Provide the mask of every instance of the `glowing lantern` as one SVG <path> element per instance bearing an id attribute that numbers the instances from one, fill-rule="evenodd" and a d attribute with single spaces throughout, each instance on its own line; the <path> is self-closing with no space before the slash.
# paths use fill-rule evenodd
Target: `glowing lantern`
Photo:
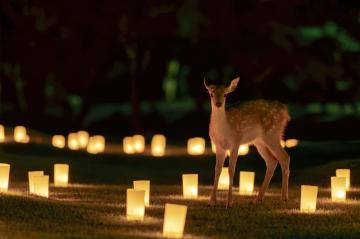
<path id="1" fill-rule="evenodd" d="M 89 133 L 85 131 L 78 131 L 77 134 L 78 138 L 78 142 L 79 148 L 86 148 L 88 144 L 89 138 Z"/>
<path id="2" fill-rule="evenodd" d="M 298 145 L 299 141 L 296 139 L 287 139 L 285 142 L 285 146 L 288 148 L 296 147 Z"/>
<path id="3" fill-rule="evenodd" d="M 211 143 L 211 148 L 213 153 L 216 153 L 216 146 L 212 141 Z"/>
<path id="4" fill-rule="evenodd" d="M 0 125 L 0 142 L 4 142 L 5 140 L 5 129 L 3 125 Z"/>
<path id="5" fill-rule="evenodd" d="M 331 193 L 332 201 L 338 202 L 345 201 L 346 197 L 346 177 L 331 177 Z"/>
<path id="6" fill-rule="evenodd" d="M 27 136 L 27 132 L 25 127 L 23 126 L 16 126 L 14 129 L 14 138 L 15 142 L 23 143 L 27 143 L 29 141 L 29 137 Z"/>
<path id="7" fill-rule="evenodd" d="M 283 149 L 286 145 L 285 141 L 283 140 L 282 141 L 281 139 L 280 144 Z"/>
<path id="8" fill-rule="evenodd" d="M 156 157 L 160 157 L 165 155 L 166 143 L 166 139 L 164 135 L 156 134 L 158 135 L 154 135 L 151 142 L 151 151 L 152 155 Z"/>
<path id="9" fill-rule="evenodd" d="M 88 153 L 95 154 L 99 153 L 96 145 L 97 143 L 97 139 L 93 137 L 90 137 L 88 143 L 87 147 L 87 151 Z"/>
<path id="10" fill-rule="evenodd" d="M 187 206 L 181 205 L 172 204 L 166 203 L 165 206 L 164 220 L 163 229 L 163 236 L 165 237 L 178 238 L 182 238 L 184 230 L 186 218 L 187 210 Z"/>
<path id="11" fill-rule="evenodd" d="M 10 168 L 10 164 L 0 163 L 0 192 L 7 192 L 8 188 L 9 180 Z"/>
<path id="12" fill-rule="evenodd" d="M 69 170 L 69 165 L 67 164 L 55 164 L 54 167 L 54 186 L 57 187 L 66 187 L 68 186 Z"/>
<path id="13" fill-rule="evenodd" d="M 149 206 L 150 192 L 150 181 L 148 180 L 135 180 L 137 181 L 133 181 L 133 186 L 135 190 L 141 190 L 145 191 L 145 199 L 144 197 L 145 206 Z"/>
<path id="14" fill-rule="evenodd" d="M 240 195 L 251 195 L 253 194 L 254 184 L 255 172 L 244 171 L 240 171 L 239 184 L 239 191 Z"/>
<path id="15" fill-rule="evenodd" d="M 228 167 L 223 167 L 219 178 L 218 185 L 218 189 L 222 190 L 226 190 L 229 189 L 229 183 L 230 179 L 229 178 L 229 174 Z"/>
<path id="16" fill-rule="evenodd" d="M 62 135 L 54 135 L 52 138 L 52 145 L 55 147 L 60 148 L 64 148 L 65 146 L 65 137 Z"/>
<path id="17" fill-rule="evenodd" d="M 350 169 L 336 169 L 336 176 L 339 177 L 345 177 L 346 179 L 346 189 L 348 190 L 350 187 Z"/>
<path id="18" fill-rule="evenodd" d="M 33 177 L 34 191 L 33 193 L 36 195 L 48 198 L 49 194 L 49 176 L 47 175 L 44 175 L 40 176 L 35 176 Z"/>
<path id="19" fill-rule="evenodd" d="M 143 190 L 127 189 L 126 209 L 127 219 L 128 220 L 142 220 L 144 219 L 145 207 L 145 191 Z"/>
<path id="20" fill-rule="evenodd" d="M 134 154 L 135 152 L 134 148 L 133 147 L 133 138 L 131 137 L 125 137 L 123 140 L 123 149 L 124 153 L 129 154 Z"/>
<path id="21" fill-rule="evenodd" d="M 183 197 L 186 198 L 197 198 L 198 194 L 198 174 L 184 174 L 182 175 L 183 189 Z"/>
<path id="22" fill-rule="evenodd" d="M 303 212 L 314 212 L 316 211 L 317 197 L 318 192 L 318 188 L 317 186 L 301 185 L 301 194 L 300 211 Z"/>
<path id="23" fill-rule="evenodd" d="M 105 148 L 105 137 L 100 135 L 96 135 L 90 138 L 92 138 L 92 148 L 93 146 L 92 150 L 95 151 L 96 151 L 96 153 L 104 152 Z"/>
<path id="24" fill-rule="evenodd" d="M 238 152 L 238 155 L 247 155 L 249 151 L 249 146 L 247 145 L 240 145 Z"/>
<path id="25" fill-rule="evenodd" d="M 145 140 L 144 136 L 140 135 L 134 135 L 132 138 L 133 148 L 136 153 L 143 153 L 145 148 Z"/>
<path id="26" fill-rule="evenodd" d="M 68 145 L 69 149 L 74 150 L 78 150 L 79 148 L 78 136 L 77 133 L 69 133 L 68 136 Z"/>
<path id="27" fill-rule="evenodd" d="M 196 137 L 194 138 L 190 138 L 188 141 L 188 147 L 187 145 L 188 153 L 191 155 L 200 155 L 204 153 L 205 149 L 205 139 L 200 137 Z"/>
<path id="28" fill-rule="evenodd" d="M 29 191 L 30 193 L 34 193 L 34 180 L 33 180 L 35 176 L 43 176 L 44 174 L 44 172 L 42 171 L 29 171 L 28 173 L 29 187 Z"/>

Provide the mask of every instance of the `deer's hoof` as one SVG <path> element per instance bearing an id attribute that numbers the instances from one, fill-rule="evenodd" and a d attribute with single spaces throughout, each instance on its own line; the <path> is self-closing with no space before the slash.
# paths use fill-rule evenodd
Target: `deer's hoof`
<path id="1" fill-rule="evenodd" d="M 255 198 L 257 199 L 253 200 L 253 203 L 256 204 L 260 204 L 264 201 L 263 200 L 262 198 Z"/>
<path id="2" fill-rule="evenodd" d="M 216 207 L 216 199 L 210 199 L 210 202 L 209 200 L 208 206 L 214 207 L 215 205 Z"/>
<path id="3" fill-rule="evenodd" d="M 233 204 L 232 202 L 228 202 L 227 201 L 226 206 L 227 209 L 232 208 Z"/>

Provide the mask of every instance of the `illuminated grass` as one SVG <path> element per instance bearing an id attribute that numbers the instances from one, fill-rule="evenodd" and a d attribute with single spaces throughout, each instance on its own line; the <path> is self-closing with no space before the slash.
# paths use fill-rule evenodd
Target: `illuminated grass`
<path id="1" fill-rule="evenodd" d="M 310 153 L 307 160 L 314 160 L 312 168 L 308 161 L 303 164 L 300 160 L 305 160 L 302 156 L 307 153 L 308 149 L 296 149 L 291 152 L 293 165 L 290 183 L 289 201 L 285 204 L 280 201 L 280 175 L 277 171 L 263 204 L 253 204 L 254 196 L 240 196 L 236 194 L 238 187 L 234 189 L 235 205 L 230 209 L 225 209 L 226 191 L 219 191 L 219 205 L 211 208 L 207 205 L 210 193 L 214 162 L 213 157 L 197 158 L 183 158 L 179 157 L 155 159 L 141 156 L 121 156 L 98 155 L 94 157 L 86 154 L 63 151 L 44 150 L 31 146 L 22 146 L 20 154 L 18 146 L 11 148 L 4 147 L 0 152 L 1 161 L 11 163 L 11 181 L 8 195 L 0 195 L 0 237 L 13 238 L 161 238 L 164 203 L 175 203 L 188 205 L 188 214 L 185 228 L 186 238 L 360 238 L 360 188 L 353 188 L 348 194 L 349 201 L 342 203 L 332 203 L 330 199 L 330 176 L 334 174 L 336 167 L 352 167 L 353 185 L 357 185 L 360 166 L 360 161 L 356 159 L 339 160 L 331 157 L 328 163 L 324 163 L 324 159 L 316 160 Z M 74 182 L 67 188 L 55 188 L 51 184 L 49 200 L 29 195 L 26 174 L 28 170 L 43 169 L 52 178 L 52 167 L 54 162 L 59 163 L 65 162 L 70 164 L 70 181 Z M 135 179 L 151 179 L 150 207 L 146 208 L 145 218 L 143 222 L 126 221 L 125 213 L 126 191 Z M 316 213 L 299 213 L 300 187 L 304 182 L 319 185 L 319 198 Z M 198 200 L 182 199 L 181 173 L 199 173 L 200 186 Z M 238 168 L 256 171 L 256 186 L 261 182 L 264 172 L 264 163 L 253 155 L 239 160 Z M 234 184 L 238 185 L 238 174 Z"/>

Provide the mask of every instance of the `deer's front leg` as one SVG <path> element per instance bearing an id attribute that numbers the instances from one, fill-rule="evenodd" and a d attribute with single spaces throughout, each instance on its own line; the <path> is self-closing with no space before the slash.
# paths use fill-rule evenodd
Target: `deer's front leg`
<path id="1" fill-rule="evenodd" d="M 225 150 L 220 147 L 217 144 L 216 156 L 216 162 L 214 179 L 214 183 L 213 188 L 210 199 L 210 205 L 215 205 L 216 203 L 216 198 L 218 185 L 219 177 L 221 173 L 222 168 L 224 163 L 225 157 Z"/>
<path id="2" fill-rule="evenodd" d="M 233 203 L 232 196 L 232 190 L 234 174 L 235 172 L 238 155 L 238 147 L 234 147 L 231 151 L 230 153 L 229 170 L 229 186 L 227 202 L 226 206 L 227 208 L 231 207 Z"/>

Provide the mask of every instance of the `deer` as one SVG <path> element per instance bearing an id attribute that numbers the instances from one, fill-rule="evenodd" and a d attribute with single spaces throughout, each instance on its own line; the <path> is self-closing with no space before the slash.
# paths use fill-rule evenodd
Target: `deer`
<path id="1" fill-rule="evenodd" d="M 226 208 L 230 208 L 233 204 L 232 193 L 233 181 L 238 155 L 238 149 L 241 144 L 253 144 L 262 158 L 264 159 L 266 166 L 266 172 L 255 202 L 261 203 L 276 168 L 279 162 L 281 167 L 282 177 L 282 199 L 285 203 L 288 199 L 288 183 L 290 171 L 290 156 L 283 148 L 280 142 L 283 137 L 285 129 L 290 119 L 287 106 L 277 101 L 260 100 L 250 100 L 236 107 L 231 107 L 225 110 L 225 104 L 227 95 L 235 90 L 241 77 L 237 77 L 228 84 L 220 83 L 215 84 L 210 82 L 204 78 L 204 84 L 210 96 L 211 102 L 211 111 L 209 129 L 209 134 L 211 141 L 216 145 L 216 162 L 213 188 L 211 193 L 209 205 L 212 206 L 216 205 L 217 197 L 217 189 L 220 175 L 226 156 L 226 152 L 230 151 L 229 164 L 229 185 L 227 197 Z"/>

